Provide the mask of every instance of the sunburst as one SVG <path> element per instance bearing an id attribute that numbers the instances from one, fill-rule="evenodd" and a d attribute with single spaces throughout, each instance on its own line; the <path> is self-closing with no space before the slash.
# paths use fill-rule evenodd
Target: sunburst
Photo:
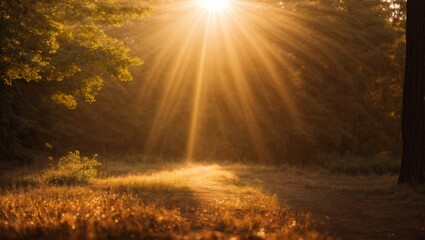
<path id="1" fill-rule="evenodd" d="M 219 11 L 223 11 L 228 9 L 231 5 L 231 1 L 229 0 L 199 0 L 201 7 L 208 11 L 214 12 Z"/>

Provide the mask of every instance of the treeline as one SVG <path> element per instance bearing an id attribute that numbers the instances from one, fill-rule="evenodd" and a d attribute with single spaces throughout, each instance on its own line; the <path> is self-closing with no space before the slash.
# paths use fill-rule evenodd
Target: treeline
<path id="1" fill-rule="evenodd" d="M 151 18 L 122 29 L 105 28 L 106 33 L 128 45 L 131 50 L 128 55 L 140 57 L 146 63 L 141 67 L 132 69 L 133 81 L 124 83 L 113 80 L 113 76 L 102 75 L 103 88 L 96 96 L 96 101 L 88 105 L 84 96 L 76 97 L 77 107 L 71 110 L 50 100 L 59 83 L 46 80 L 24 82 L 25 76 L 14 80 L 11 86 L 2 84 L 0 88 L 1 110 L 1 155 L 4 160 L 31 159 L 32 155 L 46 152 L 45 143 L 52 144 L 59 155 L 65 150 L 76 149 L 103 154 L 123 154 L 134 153 L 178 159 L 190 156 L 197 159 L 223 159 L 272 163 L 304 163 L 320 161 L 322 154 L 349 154 L 372 158 L 379 155 L 396 156 L 400 155 L 400 119 L 404 54 L 404 1 L 356 0 L 307 0 L 303 1 L 254 1 L 235 6 L 247 15 L 240 17 L 226 16 L 227 20 L 210 26 L 208 33 L 203 24 L 178 26 L 190 17 L 190 9 L 161 5 Z M 120 67 L 132 65 L 130 61 Z M 2 64 L 3 81 L 5 69 Z"/>

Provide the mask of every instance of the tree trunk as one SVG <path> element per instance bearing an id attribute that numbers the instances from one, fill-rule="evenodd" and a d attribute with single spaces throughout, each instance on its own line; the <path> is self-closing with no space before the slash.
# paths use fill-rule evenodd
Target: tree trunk
<path id="1" fill-rule="evenodd" d="M 402 163 L 398 183 L 400 184 L 419 185 L 425 183 L 425 0 L 407 0 L 407 7 L 406 40 L 407 40 L 406 59 L 405 76 L 403 98 L 402 127 L 403 149 Z"/>

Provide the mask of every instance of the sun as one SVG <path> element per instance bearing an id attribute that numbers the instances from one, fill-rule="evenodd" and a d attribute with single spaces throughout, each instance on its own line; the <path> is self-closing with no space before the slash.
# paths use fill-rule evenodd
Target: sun
<path id="1" fill-rule="evenodd" d="M 209 11 L 223 11 L 229 8 L 230 6 L 230 0 L 199 0 L 201 7 Z"/>

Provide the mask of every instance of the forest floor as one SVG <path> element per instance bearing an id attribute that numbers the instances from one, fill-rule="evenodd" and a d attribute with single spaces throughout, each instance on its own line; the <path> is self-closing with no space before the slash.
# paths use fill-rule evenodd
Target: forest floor
<path id="1" fill-rule="evenodd" d="M 326 225 L 329 232 L 341 239 L 425 239 L 425 194 L 421 194 L 410 189 L 402 189 L 396 185 L 397 179 L 396 175 L 384 176 L 375 175 L 367 176 L 354 176 L 331 174 L 325 171 L 307 171 L 300 169 L 289 169 L 278 171 L 248 171 L 241 175 L 242 178 L 251 179 L 261 179 L 263 188 L 269 193 L 277 194 L 280 200 L 298 211 L 309 212 L 315 220 L 326 221 Z"/>
<path id="2" fill-rule="evenodd" d="M 7 239 L 220 239 L 425 239 L 425 194 L 396 186 L 396 175 L 351 176 L 331 173 L 322 169 L 305 169 L 286 167 L 279 168 L 251 165 L 183 164 L 149 165 L 142 163 L 130 164 L 116 161 L 103 163 L 100 177 L 83 186 L 54 186 L 40 182 L 32 175 L 2 173 L 0 197 L 0 239 Z"/>

